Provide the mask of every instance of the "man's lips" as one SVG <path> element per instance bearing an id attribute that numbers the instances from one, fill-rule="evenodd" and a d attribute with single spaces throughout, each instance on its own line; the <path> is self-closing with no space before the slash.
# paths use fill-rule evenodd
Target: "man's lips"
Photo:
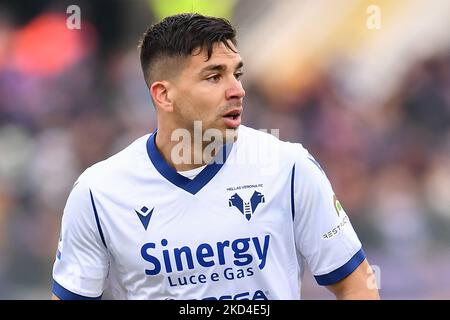
<path id="1" fill-rule="evenodd" d="M 242 110 L 242 108 L 235 108 L 226 112 L 223 116 L 223 117 L 235 119 L 241 116 Z"/>
<path id="2" fill-rule="evenodd" d="M 222 116 L 224 120 L 225 125 L 229 128 L 237 128 L 241 123 L 241 119 L 242 109 L 240 108 L 237 108 L 230 110 L 227 112 Z"/>

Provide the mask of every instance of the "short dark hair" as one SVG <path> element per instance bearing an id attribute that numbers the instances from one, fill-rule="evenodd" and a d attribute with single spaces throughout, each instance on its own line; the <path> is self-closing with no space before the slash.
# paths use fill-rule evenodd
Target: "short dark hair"
<path id="1" fill-rule="evenodd" d="M 177 64 L 177 59 L 185 58 L 191 55 L 196 48 L 207 48 L 208 60 L 211 57 L 214 43 L 222 42 L 226 47 L 235 52 L 235 50 L 230 46 L 229 41 L 235 46 L 237 45 L 236 36 L 236 32 L 228 20 L 221 18 L 205 16 L 193 13 L 184 13 L 166 17 L 160 22 L 149 27 L 144 34 L 139 46 L 140 48 L 140 60 L 146 83 L 150 87 L 152 82 L 158 78 L 167 76 L 173 72 L 173 66 Z"/>

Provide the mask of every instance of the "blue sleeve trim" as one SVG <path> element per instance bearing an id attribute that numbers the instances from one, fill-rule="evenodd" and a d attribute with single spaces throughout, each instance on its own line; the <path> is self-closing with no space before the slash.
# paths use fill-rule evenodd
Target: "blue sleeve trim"
<path id="1" fill-rule="evenodd" d="M 90 189 L 90 196 L 93 209 L 97 226 L 101 239 L 105 247 L 106 249 L 107 247 L 104 237 L 101 227 L 97 211 L 93 197 L 92 192 Z"/>
<path id="2" fill-rule="evenodd" d="M 319 285 L 330 285 L 335 283 L 341 280 L 349 275 L 363 262 L 366 257 L 364 250 L 361 248 L 349 261 L 339 268 L 327 274 L 318 276 L 314 276 L 316 280 Z"/>
<path id="3" fill-rule="evenodd" d="M 292 169 L 291 180 L 291 206 L 292 220 L 294 220 L 295 216 L 295 209 L 294 192 L 294 186 L 295 168 L 295 163 Z"/>
<path id="4" fill-rule="evenodd" d="M 53 286 L 52 290 L 53 294 L 57 296 L 59 299 L 64 300 L 101 300 L 102 296 L 101 294 L 99 297 L 88 297 L 80 295 L 79 295 L 68 290 L 63 287 L 55 281 L 53 281 Z"/>

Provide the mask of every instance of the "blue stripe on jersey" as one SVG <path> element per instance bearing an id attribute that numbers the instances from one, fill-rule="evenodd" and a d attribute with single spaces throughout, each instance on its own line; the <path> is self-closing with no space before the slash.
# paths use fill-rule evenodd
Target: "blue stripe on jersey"
<path id="1" fill-rule="evenodd" d="M 233 144 L 226 144 L 211 162 L 192 180 L 183 176 L 167 163 L 159 151 L 156 146 L 156 137 L 157 131 L 151 135 L 147 141 L 147 152 L 151 161 L 159 173 L 169 181 L 180 188 L 192 194 L 195 194 L 199 191 L 216 175 L 223 165 L 230 154 Z"/>
<path id="2" fill-rule="evenodd" d="M 327 274 L 318 276 L 314 276 L 316 280 L 319 285 L 330 285 L 335 283 L 341 280 L 351 274 L 363 261 L 366 258 L 365 253 L 362 248 L 349 260 L 349 261 L 339 268 Z"/>
<path id="3" fill-rule="evenodd" d="M 53 282 L 53 286 L 52 291 L 55 296 L 62 300 L 101 300 L 102 294 L 98 297 L 88 297 L 77 294 L 70 291 L 61 286 L 61 285 L 54 280 Z"/>
<path id="4" fill-rule="evenodd" d="M 292 169 L 291 178 L 291 204 L 292 220 L 294 220 L 295 214 L 295 209 L 294 192 L 294 186 L 295 168 L 295 163 Z"/>
<path id="5" fill-rule="evenodd" d="M 316 165 L 324 175 L 326 175 L 324 171 L 318 161 L 310 154 L 309 153 L 308 159 Z"/>
<path id="6" fill-rule="evenodd" d="M 103 234 L 99 220 L 97 211 L 93 197 L 92 192 L 90 189 L 90 193 L 91 201 L 94 213 L 97 226 L 101 239 L 105 247 L 106 249 L 107 247 Z"/>

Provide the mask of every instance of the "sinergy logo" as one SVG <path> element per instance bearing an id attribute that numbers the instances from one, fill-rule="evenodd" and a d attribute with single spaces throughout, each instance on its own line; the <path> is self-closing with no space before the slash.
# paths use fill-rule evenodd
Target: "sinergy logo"
<path id="1" fill-rule="evenodd" d="M 265 267 L 269 248 L 270 236 L 266 234 L 262 240 L 258 237 L 239 238 L 232 241 L 228 240 L 220 241 L 212 245 L 208 243 L 202 243 L 193 249 L 189 246 L 169 248 L 169 243 L 167 239 L 161 239 L 161 248 L 155 243 L 150 242 L 143 245 L 141 249 L 141 255 L 144 260 L 149 263 L 149 267 L 145 269 L 145 275 L 154 276 L 164 272 L 168 275 L 167 279 L 171 287 L 192 284 L 205 283 L 209 281 L 216 282 L 222 279 L 229 280 L 252 276 L 254 271 L 250 264 L 256 264 L 260 271 Z M 214 272 L 208 275 L 204 274 L 192 274 L 174 278 L 170 276 L 174 272 L 185 272 L 203 267 L 206 268 L 218 267 L 216 266 L 228 266 L 220 273 Z M 254 256 L 252 252 L 256 253 Z"/>

